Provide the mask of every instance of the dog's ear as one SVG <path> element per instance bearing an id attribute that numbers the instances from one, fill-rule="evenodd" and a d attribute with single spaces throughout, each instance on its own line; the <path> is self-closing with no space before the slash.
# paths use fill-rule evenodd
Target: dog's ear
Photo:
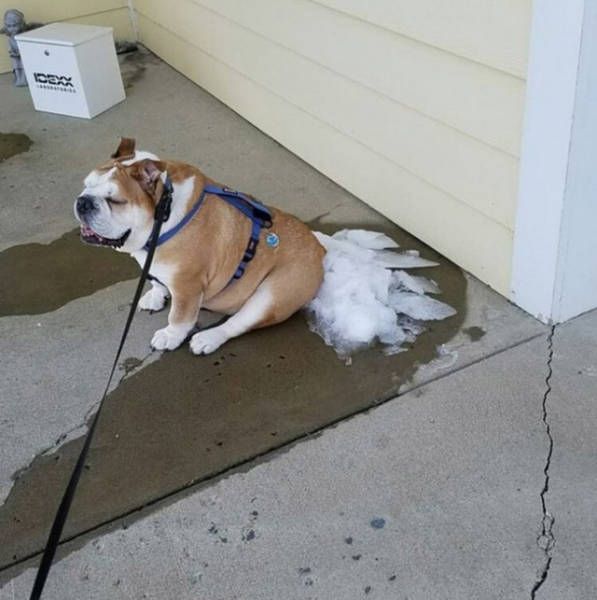
<path id="1" fill-rule="evenodd" d="M 115 152 L 111 156 L 111 158 L 116 159 L 122 159 L 126 157 L 133 157 L 135 153 L 135 148 L 136 142 L 134 138 L 122 137 L 119 145 Z"/>
<path id="2" fill-rule="evenodd" d="M 149 159 L 145 159 L 132 165 L 130 173 L 132 177 L 136 179 L 144 190 L 153 198 L 156 194 L 156 190 L 161 177 L 166 170 L 166 165 L 161 161 Z"/>

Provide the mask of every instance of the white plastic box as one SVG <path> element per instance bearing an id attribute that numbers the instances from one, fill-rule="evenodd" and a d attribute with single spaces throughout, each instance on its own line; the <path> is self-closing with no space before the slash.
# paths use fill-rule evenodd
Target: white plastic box
<path id="1" fill-rule="evenodd" d="M 113 40 L 112 28 L 62 23 L 54 23 L 16 36 L 18 45 L 34 105 L 36 110 L 86 118 L 91 118 L 125 99 L 125 94 Z"/>

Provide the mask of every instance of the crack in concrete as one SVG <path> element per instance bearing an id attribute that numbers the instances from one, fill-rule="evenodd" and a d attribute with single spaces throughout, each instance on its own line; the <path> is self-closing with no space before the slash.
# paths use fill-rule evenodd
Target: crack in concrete
<path id="1" fill-rule="evenodd" d="M 546 581 L 553 558 L 552 552 L 556 542 L 553 532 L 553 526 L 556 518 L 548 511 L 546 497 L 549 491 L 549 483 L 550 479 L 549 472 L 553 452 L 554 444 L 547 408 L 547 402 L 552 390 L 551 379 L 553 374 L 552 363 L 554 351 L 554 335 L 557 326 L 553 325 L 547 338 L 548 350 L 547 366 L 548 372 L 545 381 L 546 388 L 542 399 L 542 420 L 548 440 L 548 450 L 543 471 L 544 475 L 544 484 L 540 494 L 542 511 L 541 530 L 537 538 L 537 545 L 544 553 L 544 564 L 531 591 L 531 600 L 535 599 L 538 591 Z"/>
<path id="2" fill-rule="evenodd" d="M 320 223 L 325 217 L 330 216 L 333 212 L 342 207 L 346 202 L 342 201 L 325 212 L 313 218 L 305 223 L 312 229 L 320 224 Z"/>

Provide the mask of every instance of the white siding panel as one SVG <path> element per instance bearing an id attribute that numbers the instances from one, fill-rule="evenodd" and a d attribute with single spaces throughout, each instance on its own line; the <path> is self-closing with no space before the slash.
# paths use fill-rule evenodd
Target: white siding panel
<path id="1" fill-rule="evenodd" d="M 527 67 L 529 34 L 531 26 L 532 0 L 314 0 L 319 3 L 363 20 L 400 33 L 453 53 L 525 78 Z"/>
<path id="2" fill-rule="evenodd" d="M 241 2 L 237 0 L 192 0 L 219 14 L 291 50 L 412 108 L 515 156 L 519 156 L 525 86 L 522 79 L 416 41 L 404 36 L 337 12 L 309 0 L 264 0 Z"/>
<path id="3" fill-rule="evenodd" d="M 140 14 L 139 25 L 141 41 L 169 62 L 259 127 L 324 173 L 422 239 L 431 242 L 433 246 L 482 279 L 489 282 L 502 293 L 506 293 L 509 285 L 512 235 L 509 230 L 458 200 L 429 185 L 352 138 L 342 133 L 210 55 Z"/>
<path id="4" fill-rule="evenodd" d="M 247 76 L 294 105 L 328 124 L 442 191 L 451 195 L 507 227 L 513 228 L 517 182 L 517 159 L 425 116 L 316 64 L 189 1 L 181 1 L 177 13 L 173 16 L 167 5 L 157 0 L 143 0 L 139 10 L 157 23 L 167 23 L 168 28 L 202 50 Z"/>

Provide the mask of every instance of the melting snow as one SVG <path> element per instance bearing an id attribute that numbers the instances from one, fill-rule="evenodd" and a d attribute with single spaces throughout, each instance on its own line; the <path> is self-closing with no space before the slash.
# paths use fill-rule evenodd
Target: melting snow
<path id="1" fill-rule="evenodd" d="M 437 266 L 434 262 L 421 258 L 416 251 L 397 252 L 398 244 L 382 233 L 363 230 L 342 230 L 330 236 L 317 232 L 313 232 L 328 252 L 324 260 L 325 275 L 323 283 L 316 296 L 306 307 L 310 328 L 316 333 L 342 357 L 378 341 L 385 345 L 386 354 L 394 354 L 405 350 L 403 343 L 412 343 L 425 328 L 423 322 L 444 319 L 457 313 L 452 307 L 426 295 L 441 293 L 436 283 L 426 278 L 408 274 L 403 269 Z"/>

